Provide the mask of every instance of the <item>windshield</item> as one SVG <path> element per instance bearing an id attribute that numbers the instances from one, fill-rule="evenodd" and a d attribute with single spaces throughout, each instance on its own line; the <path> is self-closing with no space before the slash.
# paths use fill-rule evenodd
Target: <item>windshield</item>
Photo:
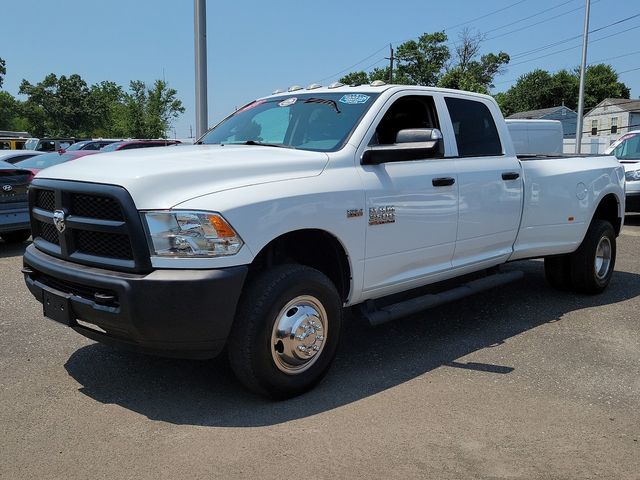
<path id="1" fill-rule="evenodd" d="M 101 152 L 111 152 L 116 151 L 116 149 L 124 144 L 124 142 L 115 142 L 105 146 L 100 149 Z"/>
<path id="2" fill-rule="evenodd" d="M 619 144 L 615 147 L 611 153 L 616 156 L 619 160 L 640 160 L 640 133 L 635 134 L 628 134 L 621 138 Z"/>
<path id="3" fill-rule="evenodd" d="M 68 154 L 61 154 L 55 152 L 35 156 L 25 160 L 16 163 L 15 165 L 24 168 L 29 168 L 42 169 L 78 158 L 76 155 Z"/>
<path id="4" fill-rule="evenodd" d="M 210 131 L 201 139 L 200 143 L 209 144 L 264 144 L 316 151 L 335 151 L 342 147 L 359 121 L 376 99 L 379 94 L 345 93 L 318 93 L 316 94 L 293 94 L 287 97 L 255 101 L 237 111 Z"/>
<path id="5" fill-rule="evenodd" d="M 38 145 L 38 139 L 36 138 L 29 138 L 25 143 L 23 148 L 29 150 L 35 150 L 37 145 Z"/>
<path id="6" fill-rule="evenodd" d="M 77 142 L 73 144 L 68 146 L 65 150 L 65 151 L 69 151 L 82 150 L 82 148 L 90 142 Z"/>

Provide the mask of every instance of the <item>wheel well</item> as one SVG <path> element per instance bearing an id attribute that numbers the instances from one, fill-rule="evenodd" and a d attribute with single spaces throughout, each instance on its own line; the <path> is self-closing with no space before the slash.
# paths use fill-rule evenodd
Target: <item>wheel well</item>
<path id="1" fill-rule="evenodd" d="M 317 269 L 326 275 L 334 284 L 344 302 L 349 296 L 351 280 L 351 274 L 348 257 L 342 245 L 335 236 L 323 230 L 311 229 L 305 229 L 286 233 L 268 243 L 259 253 L 250 266 L 249 275 L 250 277 L 274 265 L 289 263 L 297 263 Z"/>
<path id="2" fill-rule="evenodd" d="M 622 219 L 619 214 L 619 203 L 616 196 L 613 194 L 607 194 L 600 202 L 594 214 L 593 218 L 609 221 L 613 225 L 616 235 L 619 235 L 621 229 Z"/>

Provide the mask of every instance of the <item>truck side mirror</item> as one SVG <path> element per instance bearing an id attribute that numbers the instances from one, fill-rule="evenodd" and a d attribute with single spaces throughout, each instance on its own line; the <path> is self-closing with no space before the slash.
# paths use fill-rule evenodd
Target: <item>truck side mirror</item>
<path id="1" fill-rule="evenodd" d="M 381 145 L 373 146 L 364 151 L 361 162 L 362 165 L 375 165 L 390 162 L 416 160 L 428 158 L 439 158 L 443 156 L 442 147 L 443 143 L 442 138 L 442 132 L 438 129 L 435 128 L 431 129 L 406 129 L 398 131 L 396 138 L 396 143 L 389 145 Z"/>

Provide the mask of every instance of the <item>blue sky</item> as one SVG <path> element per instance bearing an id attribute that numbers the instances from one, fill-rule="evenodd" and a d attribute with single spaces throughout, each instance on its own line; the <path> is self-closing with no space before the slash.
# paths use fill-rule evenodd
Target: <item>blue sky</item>
<path id="1" fill-rule="evenodd" d="M 456 40 L 461 29 L 467 27 L 487 35 L 481 52 L 505 51 L 514 58 L 505 73 L 497 78 L 494 93 L 506 89 L 522 74 L 536 68 L 553 71 L 577 66 L 580 61 L 580 37 L 542 50 L 535 50 L 582 34 L 585 0 L 438 0 L 395 0 L 380 8 L 376 2 L 355 0 L 307 2 L 285 0 L 224 2 L 209 0 L 207 4 L 208 51 L 209 125 L 213 124 L 236 107 L 279 88 L 319 81 L 325 84 L 337 79 L 343 70 L 359 62 L 351 70 L 385 65 L 389 42 L 396 44 L 421 34 L 445 29 L 451 40 Z M 109 79 L 126 86 L 130 80 L 139 79 L 150 83 L 163 76 L 176 89 L 187 110 L 175 124 L 177 137 L 187 137 L 194 120 L 193 0 L 111 0 L 104 2 L 81 0 L 4 0 L 1 5 L 0 56 L 8 63 L 4 89 L 15 95 L 23 77 L 35 84 L 48 73 L 65 74 L 78 73 L 90 84 Z M 604 60 L 621 72 L 620 78 L 630 87 L 633 99 L 640 96 L 640 16 L 591 34 L 588 62 Z M 640 0 L 592 0 L 590 30 L 596 29 L 640 13 Z"/>

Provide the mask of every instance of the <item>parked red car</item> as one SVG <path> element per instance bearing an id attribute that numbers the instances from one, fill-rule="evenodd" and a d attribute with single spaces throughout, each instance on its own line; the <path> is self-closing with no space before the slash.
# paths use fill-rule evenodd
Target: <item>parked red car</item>
<path id="1" fill-rule="evenodd" d="M 176 145 L 182 143 L 177 140 L 131 140 L 129 141 L 124 141 L 112 143 L 102 148 L 99 152 L 109 152 L 132 149 L 155 147 L 164 146 Z"/>
<path id="2" fill-rule="evenodd" d="M 41 170 L 52 166 L 79 158 L 88 155 L 99 153 L 99 151 L 91 150 L 77 150 L 79 151 L 61 152 L 54 152 L 35 156 L 15 163 L 15 166 L 24 169 L 31 170 L 35 174 Z"/>

